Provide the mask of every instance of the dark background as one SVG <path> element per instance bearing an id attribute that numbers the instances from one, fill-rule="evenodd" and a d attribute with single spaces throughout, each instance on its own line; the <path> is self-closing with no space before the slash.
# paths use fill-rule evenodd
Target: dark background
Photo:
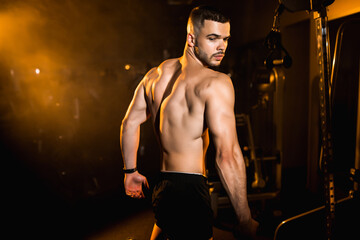
<path id="1" fill-rule="evenodd" d="M 231 75 L 236 93 L 235 112 L 250 114 L 256 146 L 262 155 L 281 153 L 282 178 L 281 193 L 270 210 L 281 208 L 284 218 L 323 204 L 321 173 L 317 167 L 319 147 L 317 113 L 317 95 L 318 87 L 310 61 L 314 53 L 310 51 L 315 42 L 311 33 L 313 21 L 308 16 L 286 15 L 281 31 L 283 44 L 293 58 L 293 66 L 283 70 L 286 76 L 283 100 L 283 117 L 281 126 L 274 126 L 268 108 L 262 104 L 257 108 L 261 94 L 256 88 L 256 74 L 260 72 L 268 73 L 262 64 L 269 51 L 262 44 L 272 25 L 273 15 L 278 1 L 188 1 L 191 4 L 179 4 L 187 1 L 169 1 L 122 0 L 118 1 L 84 0 L 47 1 L 42 0 L 10 1 L 0 1 L 0 112 L 2 177 L 4 209 L 3 219 L 15 238 L 21 235 L 43 237 L 48 233 L 56 231 L 61 239 L 70 232 L 75 239 L 80 239 L 116 220 L 130 215 L 150 205 L 150 190 L 147 199 L 139 201 L 126 197 L 123 188 L 122 160 L 119 145 L 119 135 L 120 125 L 137 84 L 148 70 L 168 58 L 181 56 L 185 44 L 187 16 L 193 7 L 203 3 L 215 4 L 231 17 L 231 39 L 227 54 L 220 71 Z M 354 165 L 359 71 L 359 31 L 348 30 L 350 37 L 345 37 L 336 89 L 333 114 L 334 134 L 334 152 L 337 177 L 338 196 L 346 196 L 352 184 L 348 179 L 348 171 Z M 142 125 L 138 169 L 153 183 L 159 168 L 159 150 L 150 123 Z M 359 13 L 329 21 L 331 50 L 332 55 L 337 31 L 340 24 L 349 19 L 359 18 Z M 275 147 L 275 127 L 283 129 L 281 150 Z M 213 172 L 213 151 L 209 149 L 209 170 Z M 239 142 L 246 142 L 246 138 L 239 133 Z M 270 170 L 267 178 L 274 178 Z M 34 73 L 38 67 L 40 74 Z M 261 206 L 256 212 L 264 210 Z"/>

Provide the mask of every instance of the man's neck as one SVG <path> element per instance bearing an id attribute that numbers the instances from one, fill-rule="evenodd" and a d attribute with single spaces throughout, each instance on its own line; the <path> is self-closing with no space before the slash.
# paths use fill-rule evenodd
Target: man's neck
<path id="1" fill-rule="evenodd" d="M 182 65 L 183 66 L 200 67 L 208 67 L 202 63 L 196 56 L 194 50 L 194 48 L 190 47 L 186 44 L 185 49 L 184 47 L 184 52 L 182 57 L 180 57 L 180 62 Z"/>

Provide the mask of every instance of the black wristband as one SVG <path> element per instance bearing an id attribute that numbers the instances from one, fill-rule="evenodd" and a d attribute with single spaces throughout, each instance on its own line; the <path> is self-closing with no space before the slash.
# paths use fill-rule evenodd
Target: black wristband
<path id="1" fill-rule="evenodd" d="M 129 174 L 133 173 L 137 171 L 137 170 L 136 166 L 135 168 L 129 169 L 124 169 L 126 168 L 123 169 L 124 173 Z"/>

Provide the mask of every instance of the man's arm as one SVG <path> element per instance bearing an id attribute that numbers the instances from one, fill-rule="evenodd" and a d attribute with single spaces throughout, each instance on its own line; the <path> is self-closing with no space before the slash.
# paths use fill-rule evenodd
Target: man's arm
<path id="1" fill-rule="evenodd" d="M 247 183 L 246 174 L 246 169 L 242 153 L 238 142 L 236 130 L 236 123 L 234 111 L 234 106 L 235 96 L 233 86 L 230 78 L 222 74 L 220 79 L 215 79 L 212 83 L 207 92 L 205 105 L 207 122 L 214 144 L 216 151 L 216 162 L 218 173 L 223 185 L 227 192 L 239 221 L 239 223 L 242 228 L 242 232 L 254 236 L 258 223 L 252 219 L 247 199 L 247 191 L 246 187 Z"/>
<path id="2" fill-rule="evenodd" d="M 136 168 L 137 158 L 137 152 L 139 144 L 140 136 L 140 125 L 148 119 L 148 113 L 147 104 L 145 98 L 145 92 L 144 88 L 143 79 L 139 84 L 135 91 L 132 101 L 122 122 L 120 133 L 120 145 L 124 162 L 124 168 L 129 169 Z M 136 198 L 140 198 L 144 196 L 142 189 L 142 184 L 148 185 L 145 177 L 140 174 L 136 171 L 135 173 L 125 174 L 125 178 L 124 183 L 126 194 Z"/>

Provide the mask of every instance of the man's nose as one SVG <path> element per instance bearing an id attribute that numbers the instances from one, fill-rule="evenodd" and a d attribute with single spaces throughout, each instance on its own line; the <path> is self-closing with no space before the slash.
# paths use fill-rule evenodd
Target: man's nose
<path id="1" fill-rule="evenodd" d="M 219 40 L 219 44 L 217 48 L 218 51 L 225 51 L 226 47 L 226 45 L 225 41 L 221 40 L 220 42 Z"/>

